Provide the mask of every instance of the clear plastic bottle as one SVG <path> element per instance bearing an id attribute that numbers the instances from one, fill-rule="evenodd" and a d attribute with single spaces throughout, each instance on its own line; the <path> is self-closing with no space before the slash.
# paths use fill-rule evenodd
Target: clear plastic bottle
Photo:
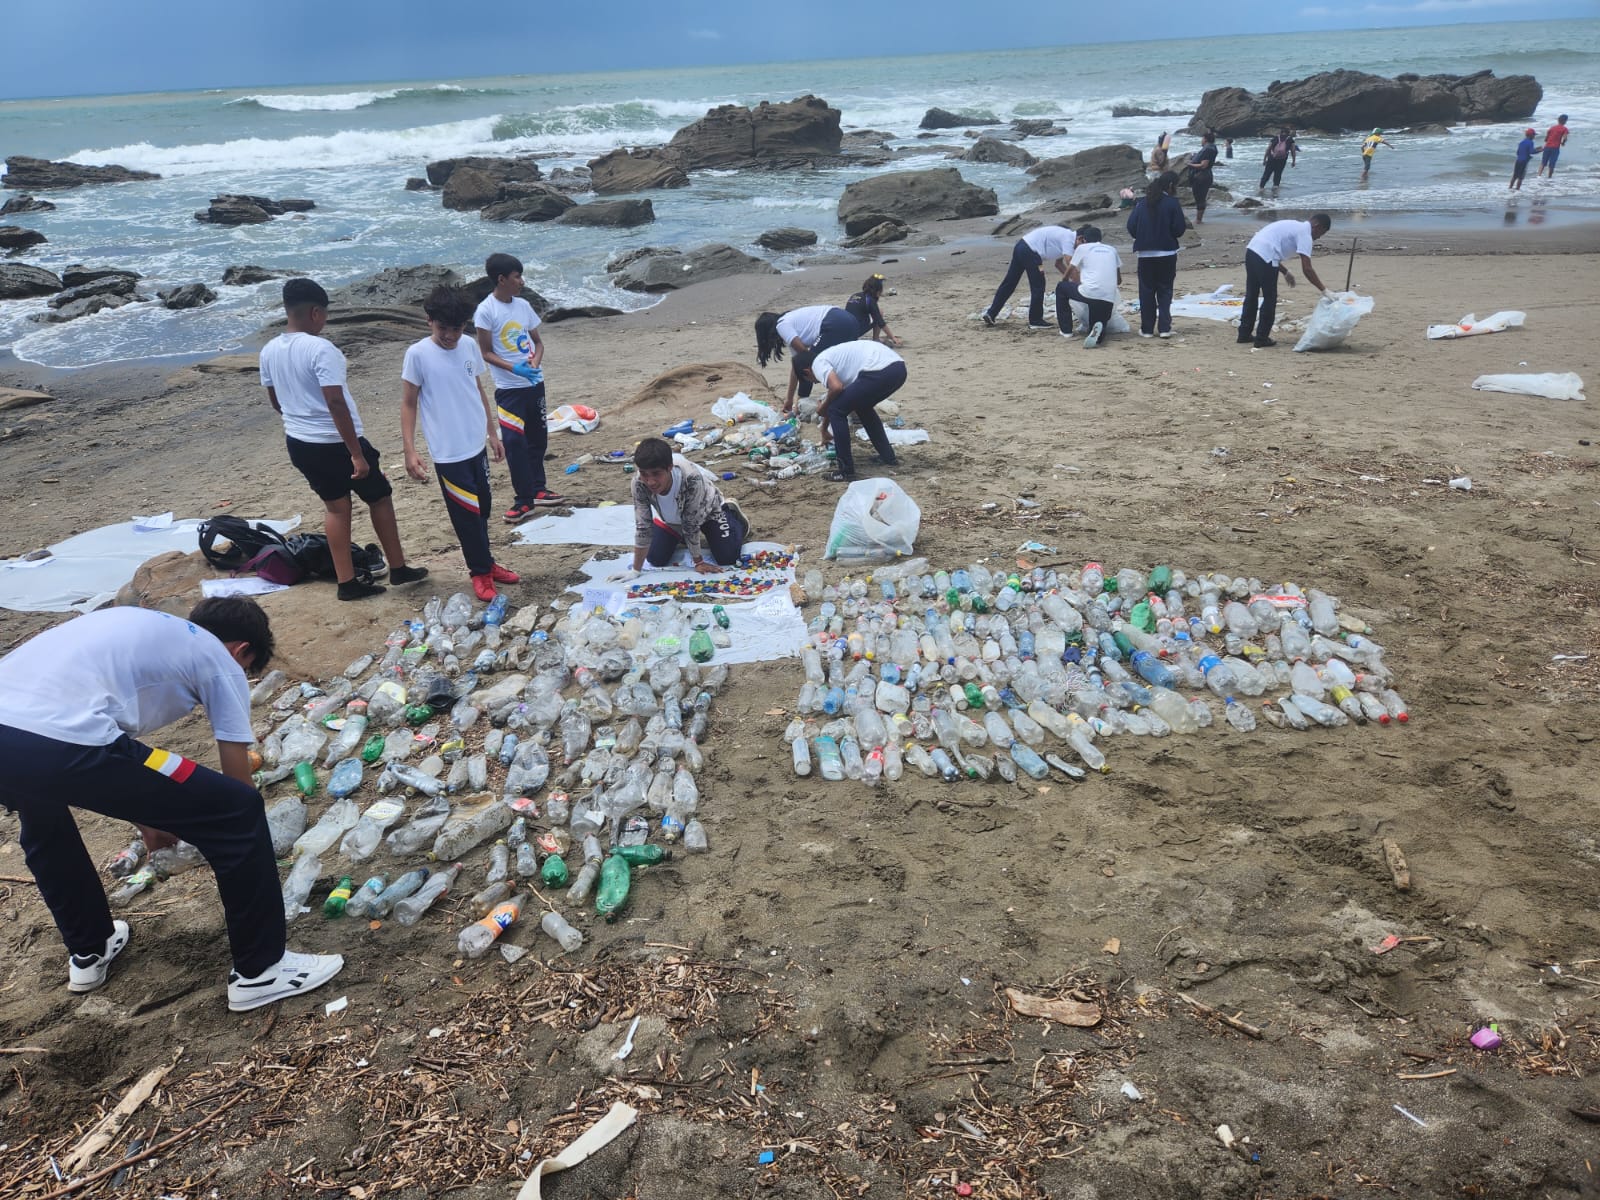
<path id="1" fill-rule="evenodd" d="M 495 800 L 471 811 L 458 814 L 445 824 L 435 840 L 432 850 L 433 857 L 440 861 L 454 861 L 484 841 L 504 831 L 516 817 L 516 812 L 502 801 Z"/>
<path id="2" fill-rule="evenodd" d="M 337 761 L 328 782 L 328 794 L 338 799 L 347 796 L 359 789 L 363 776 L 363 765 L 359 757 L 347 757 Z"/>
<path id="3" fill-rule="evenodd" d="M 1290 698 L 1296 707 L 1312 720 L 1323 726 L 1332 727 L 1346 725 L 1350 721 L 1345 713 L 1314 696 L 1307 695 L 1302 692 L 1293 692 Z"/>
<path id="4" fill-rule="evenodd" d="M 514 896 L 500 904 L 480 920 L 462 930 L 458 938 L 458 952 L 473 960 L 482 957 L 508 928 L 520 918 L 524 899 L 520 896 Z"/>
<path id="5" fill-rule="evenodd" d="M 1225 718 L 1232 727 L 1244 732 L 1249 732 L 1256 728 L 1255 716 L 1248 706 L 1232 698 L 1228 698 L 1225 703 Z"/>
<path id="6" fill-rule="evenodd" d="M 686 823 L 683 838 L 683 845 L 686 850 L 693 853 L 705 852 L 708 848 L 708 839 L 704 828 L 698 817 L 693 817 Z"/>
<path id="7" fill-rule="evenodd" d="M 1162 686 L 1155 686 L 1150 689 L 1148 707 L 1164 720 L 1174 732 L 1184 734 L 1197 732 L 1199 727 L 1194 715 L 1186 701 L 1174 691 Z"/>
<path id="8" fill-rule="evenodd" d="M 796 775 L 802 777 L 809 776 L 812 771 L 812 763 L 810 751 L 806 737 L 803 734 L 794 738 L 791 743 L 793 766 Z"/>
<path id="9" fill-rule="evenodd" d="M 368 903 L 368 910 L 373 917 L 381 919 L 387 917 L 400 901 L 417 893 L 424 885 L 432 873 L 428 868 L 416 868 L 406 872 L 389 884 Z"/>
<path id="10" fill-rule="evenodd" d="M 272 841 L 274 857 L 281 858 L 288 856 L 298 838 L 305 832 L 307 821 L 307 809 L 303 799 L 297 795 L 290 795 L 279 800 L 266 810 L 266 816 Z"/>
<path id="11" fill-rule="evenodd" d="M 298 857 L 307 855 L 318 856 L 328 851 L 338 842 L 345 832 L 354 826 L 360 818 L 360 808 L 351 797 L 343 797 L 335 800 L 315 825 L 305 831 L 294 843 L 291 851 Z"/>
<path id="12" fill-rule="evenodd" d="M 321 868 L 320 856 L 303 853 L 295 862 L 283 885 L 283 899 L 285 919 L 291 922 L 297 918 L 320 874 Z"/>
<path id="13" fill-rule="evenodd" d="M 342 838 L 339 849 L 352 863 L 363 861 L 376 852 L 386 830 L 400 819 L 404 811 L 404 805 L 398 801 L 390 799 L 380 799 L 369 806 L 359 819 Z"/>
<path id="14" fill-rule="evenodd" d="M 815 744 L 816 758 L 819 772 L 824 779 L 831 781 L 841 781 L 845 776 L 841 750 L 834 738 L 825 735 L 817 737 Z"/>
<path id="15" fill-rule="evenodd" d="M 502 880 L 488 884 L 471 898 L 470 904 L 475 915 L 480 918 L 486 916 L 497 906 L 511 897 L 516 889 L 508 880 Z"/>
<path id="16" fill-rule="evenodd" d="M 541 917 L 540 926 L 545 933 L 558 942 L 565 953 L 574 953 L 583 945 L 583 935 L 569 923 L 561 914 L 552 910 L 547 912 Z"/>
<path id="17" fill-rule="evenodd" d="M 1285 720 L 1291 728 L 1303 731 L 1311 728 L 1312 723 L 1301 709 L 1288 697 L 1282 697 L 1277 702 L 1279 709 Z"/>
<path id="18" fill-rule="evenodd" d="M 1379 698 L 1390 718 L 1400 723 L 1407 723 L 1409 719 L 1408 709 L 1403 699 L 1393 689 L 1385 689 L 1379 694 Z"/>
<path id="19" fill-rule="evenodd" d="M 1008 747 L 1011 760 L 1023 771 L 1036 780 L 1042 780 L 1048 776 L 1048 766 L 1035 750 L 1022 741 L 1012 741 Z"/>
<path id="20" fill-rule="evenodd" d="M 392 914 L 397 922 L 403 926 L 415 925 L 427 910 L 450 891 L 463 868 L 462 863 L 455 863 L 445 870 L 432 874 L 415 893 L 394 903 Z"/>
<path id="21" fill-rule="evenodd" d="M 485 877 L 486 883 L 493 884 L 506 880 L 510 873 L 510 851 L 506 842 L 502 840 L 494 843 L 490 849 L 487 869 Z"/>

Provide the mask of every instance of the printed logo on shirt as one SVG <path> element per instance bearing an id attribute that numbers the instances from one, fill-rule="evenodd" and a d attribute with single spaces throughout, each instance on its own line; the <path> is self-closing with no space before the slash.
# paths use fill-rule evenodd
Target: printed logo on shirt
<path id="1" fill-rule="evenodd" d="M 499 332 L 499 340 L 502 356 L 509 358 L 526 358 L 532 350 L 532 341 L 520 323 L 512 321 L 502 326 Z"/>
<path id="2" fill-rule="evenodd" d="M 144 762 L 145 766 L 179 783 L 186 782 L 193 772 L 196 765 L 193 761 L 182 756 L 160 749 L 153 749 Z"/>

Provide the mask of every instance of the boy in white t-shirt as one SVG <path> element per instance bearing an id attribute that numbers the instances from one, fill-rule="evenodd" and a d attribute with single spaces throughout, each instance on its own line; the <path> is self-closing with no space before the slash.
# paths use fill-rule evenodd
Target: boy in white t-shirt
<path id="1" fill-rule="evenodd" d="M 373 526 L 390 565 L 389 580 L 396 585 L 416 582 L 428 576 L 428 568 L 407 566 L 400 542 L 390 484 L 380 467 L 380 454 L 364 437 L 360 416 L 346 384 L 347 366 L 344 355 L 320 333 L 327 322 L 329 298 L 325 290 L 310 278 L 286 280 L 282 290 L 287 329 L 260 350 L 260 379 L 274 410 L 282 416 L 289 458 L 325 505 L 324 527 L 336 575 L 339 600 L 355 600 L 382 594 L 386 589 L 367 579 L 357 579 L 351 553 L 352 491 L 367 503 Z"/>
<path id="2" fill-rule="evenodd" d="M 1062 338 L 1072 338 L 1072 301 L 1083 303 L 1087 309 L 1085 348 L 1094 348 L 1102 342 L 1114 311 L 1122 278 L 1120 257 L 1116 249 L 1103 241 L 1101 229 L 1092 225 L 1086 225 L 1079 230 L 1066 278 L 1055 289 L 1058 324 Z"/>
<path id="3" fill-rule="evenodd" d="M 494 562 L 489 539 L 487 513 L 491 503 L 487 456 L 498 462 L 505 459 L 494 408 L 485 388 L 488 370 L 473 341 L 463 341 L 463 331 L 472 318 L 473 307 L 466 295 L 453 287 L 437 287 L 424 304 L 431 334 L 406 350 L 402 371 L 403 389 L 401 421 L 407 472 L 415 479 L 426 483 L 428 475 L 415 442 L 419 416 L 449 515 L 467 564 L 475 595 L 486 603 L 496 597 L 495 583 L 518 583 L 521 577 Z"/>
<path id="4" fill-rule="evenodd" d="M 535 508 L 565 505 L 566 499 L 548 488 L 543 461 L 548 443 L 545 385 L 541 366 L 544 354 L 539 317 L 523 295 L 523 264 L 513 256 L 502 252 L 489 255 L 484 270 L 493 290 L 476 308 L 474 322 L 478 349 L 490 369 L 506 461 L 515 495 L 503 519 L 513 525 L 532 515 Z"/>

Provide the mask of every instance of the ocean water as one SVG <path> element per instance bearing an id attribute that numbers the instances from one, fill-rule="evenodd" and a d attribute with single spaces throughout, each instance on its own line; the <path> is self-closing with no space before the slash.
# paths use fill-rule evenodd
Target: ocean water
<path id="1" fill-rule="evenodd" d="M 1505 186 L 1521 125 L 1490 125 L 1397 139 L 1400 148 L 1381 151 L 1368 184 L 1359 182 L 1358 137 L 1306 138 L 1276 206 L 1297 213 L 1320 208 L 1361 217 L 1463 218 L 1487 234 L 1504 220 L 1580 215 L 1600 203 L 1600 19 L 1066 47 L 1038 50 L 696 69 L 200 91 L 0 103 L 0 152 L 159 171 L 161 181 L 50 193 L 58 211 L 12 218 L 51 239 L 25 259 L 56 269 L 75 262 L 133 268 L 147 277 L 147 290 L 203 279 L 220 292 L 216 304 L 184 313 L 141 303 L 58 326 L 36 324 L 43 300 L 0 302 L 0 353 L 52 368 L 230 351 L 274 315 L 277 284 L 221 289 L 223 267 L 245 263 L 304 271 L 332 287 L 394 265 L 436 261 L 475 275 L 489 251 L 508 249 L 524 260 L 530 285 L 562 304 L 599 303 L 632 310 L 658 300 L 612 289 L 602 266 L 610 254 L 636 246 L 727 241 L 751 250 L 760 231 L 785 224 L 815 229 L 826 251 L 844 235 L 833 214 L 844 185 L 869 174 L 945 164 L 942 154 L 915 155 L 886 166 L 783 172 L 698 171 L 688 189 L 653 192 L 657 223 L 627 231 L 491 223 L 442 209 L 437 193 L 402 190 L 429 160 L 453 155 L 531 153 L 551 156 L 545 166 L 576 165 L 617 146 L 657 144 L 716 104 L 817 94 L 842 110 L 844 128 L 886 130 L 899 146 L 917 147 L 917 125 L 928 106 L 1013 117 L 1055 117 L 1069 132 L 1025 143 L 1041 159 L 1115 141 L 1147 148 L 1186 117 L 1112 119 L 1113 104 L 1192 111 L 1207 88 L 1235 84 L 1253 89 L 1341 65 L 1380 73 L 1532 73 L 1546 90 L 1533 124 L 1541 131 L 1564 111 L 1574 131 L 1555 181 L 1532 180 L 1510 215 Z M 211 228 L 192 217 L 221 191 L 312 198 L 318 206 L 307 218 L 233 229 Z M 997 190 L 1003 214 L 1030 207 L 1021 171 L 997 165 L 960 164 L 964 176 Z M 1247 141 L 1217 175 L 1238 194 L 1253 194 L 1263 142 Z M 1179 134 L 1174 150 L 1191 150 L 1198 140 Z"/>

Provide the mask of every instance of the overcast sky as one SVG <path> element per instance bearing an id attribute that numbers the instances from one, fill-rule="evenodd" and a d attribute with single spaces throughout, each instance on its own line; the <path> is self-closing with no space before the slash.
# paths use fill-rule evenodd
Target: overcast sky
<path id="1" fill-rule="evenodd" d="M 212 0 L 11 0 L 4 22 L 8 39 L 0 81 L 0 98 L 572 72 L 879 56 L 1235 34 L 1600 16 L 1600 0 L 1284 0 L 1276 5 L 1163 0 L 991 9 L 963 0 L 784 0 L 765 4 L 744 0 L 612 0 L 608 3 L 447 4 L 436 0 L 262 0 L 221 8 Z"/>

